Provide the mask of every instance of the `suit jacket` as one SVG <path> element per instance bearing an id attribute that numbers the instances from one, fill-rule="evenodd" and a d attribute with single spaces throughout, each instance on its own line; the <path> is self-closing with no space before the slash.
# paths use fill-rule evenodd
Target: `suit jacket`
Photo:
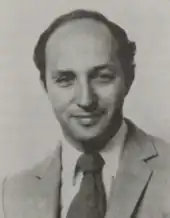
<path id="1" fill-rule="evenodd" d="M 166 143 L 162 140 L 146 134 L 146 133 L 141 130 L 128 120 L 126 120 L 128 128 L 128 132 L 125 143 L 123 154 L 116 178 L 112 185 L 106 216 L 106 218 L 166 218 L 170 217 L 170 145 Z M 60 210 L 60 200 L 61 178 L 62 169 L 61 164 L 62 149 L 60 144 L 54 153 L 49 157 L 48 157 L 41 163 L 30 170 L 25 171 L 4 180 L 1 187 L 1 218 L 59 218 Z"/>

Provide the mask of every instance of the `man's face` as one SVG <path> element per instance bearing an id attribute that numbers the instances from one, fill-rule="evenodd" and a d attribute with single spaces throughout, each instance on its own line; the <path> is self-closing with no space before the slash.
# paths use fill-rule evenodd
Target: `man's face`
<path id="1" fill-rule="evenodd" d="M 114 122 L 113 118 L 116 111 L 123 104 L 125 89 L 124 78 L 120 62 L 116 54 L 118 48 L 118 44 L 104 24 L 90 19 L 83 19 L 70 22 L 62 26 L 51 35 L 47 43 L 46 50 L 46 76 L 47 92 L 57 118 L 66 134 L 78 141 L 87 141 L 102 134 L 107 128 L 111 122 Z"/>

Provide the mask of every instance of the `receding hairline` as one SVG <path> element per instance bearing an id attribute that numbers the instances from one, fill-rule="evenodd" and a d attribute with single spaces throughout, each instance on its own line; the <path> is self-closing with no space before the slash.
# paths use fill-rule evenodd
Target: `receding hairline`
<path id="1" fill-rule="evenodd" d="M 95 29 L 97 33 L 98 31 L 100 35 L 99 36 L 102 34 L 106 36 L 107 38 L 106 40 L 111 42 L 111 44 L 114 43 L 118 44 L 117 40 L 116 39 L 111 32 L 107 25 L 106 25 L 102 22 L 98 20 L 96 20 L 92 18 L 86 18 L 85 16 L 85 18 L 73 20 L 71 20 L 65 23 L 58 28 L 57 28 L 51 33 L 46 42 L 45 50 L 46 50 L 49 43 L 54 40 L 59 39 L 59 41 L 61 40 L 65 40 L 65 38 L 61 38 L 64 36 L 68 34 L 68 38 L 70 35 L 69 33 L 73 33 L 73 38 L 77 33 L 78 36 L 79 32 L 81 35 L 81 28 L 85 33 L 87 29 L 87 33 L 92 33 L 92 35 L 95 31 Z M 117 50 L 117 45 L 116 48 Z M 80 29 L 80 33 L 79 31 Z M 74 34 L 75 31 L 75 35 Z M 53 37 L 54 35 L 54 39 Z M 98 25 L 100 26 L 97 26 Z M 82 28 L 83 27 L 85 28 Z"/>

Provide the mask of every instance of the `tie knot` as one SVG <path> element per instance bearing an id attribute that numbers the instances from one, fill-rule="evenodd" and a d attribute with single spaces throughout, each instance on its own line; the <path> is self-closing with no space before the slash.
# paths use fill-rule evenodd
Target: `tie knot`
<path id="1" fill-rule="evenodd" d="M 90 172 L 97 172 L 101 171 L 105 163 L 102 157 L 99 153 L 93 153 L 91 154 L 84 154 L 80 156 L 77 162 L 77 168 L 81 171 L 85 173 Z"/>

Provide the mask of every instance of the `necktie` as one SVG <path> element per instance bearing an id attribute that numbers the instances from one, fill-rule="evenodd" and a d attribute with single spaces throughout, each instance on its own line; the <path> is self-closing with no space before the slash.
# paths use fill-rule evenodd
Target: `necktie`
<path id="1" fill-rule="evenodd" d="M 68 212 L 66 218 L 104 218 L 106 210 L 106 198 L 104 189 L 104 185 L 102 181 L 102 176 L 101 172 L 104 165 L 104 161 L 100 154 L 98 153 L 94 153 L 92 154 L 84 154 L 80 156 L 77 162 L 76 168 L 76 172 L 81 171 L 83 172 L 83 177 L 81 182 L 79 191 L 73 199 L 68 210 Z"/>

